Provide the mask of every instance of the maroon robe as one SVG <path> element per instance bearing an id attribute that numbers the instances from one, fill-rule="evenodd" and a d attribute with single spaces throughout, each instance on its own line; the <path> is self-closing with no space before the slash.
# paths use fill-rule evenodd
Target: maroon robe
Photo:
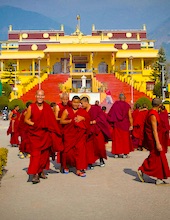
<path id="1" fill-rule="evenodd" d="M 96 124 L 91 124 L 90 127 L 89 133 L 86 145 L 87 151 L 88 164 L 93 164 L 96 160 L 100 158 L 104 158 L 107 159 L 106 151 L 105 147 L 105 143 L 111 138 L 109 127 L 105 114 L 101 109 L 101 107 L 96 105 L 91 105 L 91 107 L 88 112 L 88 113 L 90 117 L 90 121 L 96 121 Z"/>
<path id="2" fill-rule="evenodd" d="M 167 110 L 163 110 L 165 111 L 161 111 L 159 115 L 160 115 L 161 130 L 160 135 L 161 143 L 163 147 L 165 152 L 167 153 L 168 149 L 169 141 L 169 123 L 168 114 Z"/>
<path id="3" fill-rule="evenodd" d="M 135 109 L 132 114 L 133 120 L 135 120 L 138 115 L 140 110 L 139 109 Z"/>
<path id="4" fill-rule="evenodd" d="M 29 125 L 24 122 L 25 116 L 25 114 L 27 110 L 24 110 L 21 115 L 19 123 L 19 134 L 21 138 L 21 142 L 19 148 L 20 152 L 25 153 L 30 153 L 30 144 L 28 136 Z"/>
<path id="5" fill-rule="evenodd" d="M 108 114 L 108 119 L 109 123 L 111 123 L 113 127 L 112 138 L 112 154 L 129 154 L 130 151 L 132 151 L 132 143 L 131 141 L 129 128 L 130 126 L 129 115 L 130 105 L 124 101 L 116 101 L 112 106 Z"/>
<path id="6" fill-rule="evenodd" d="M 54 114 L 50 106 L 45 102 L 43 104 L 43 109 L 41 110 L 40 111 L 36 103 L 31 104 L 31 119 L 34 123 L 34 125 L 33 126 L 29 126 L 29 130 L 28 135 L 30 143 L 30 154 L 31 154 L 29 167 L 28 170 L 28 174 L 35 174 L 40 173 L 45 169 L 49 170 L 49 163 L 50 163 L 49 159 L 51 151 L 53 152 L 62 151 L 63 149 L 61 134 L 58 124 L 56 121 Z"/>
<path id="7" fill-rule="evenodd" d="M 144 173 L 149 176 L 155 177 L 159 179 L 166 179 L 170 176 L 170 172 L 167 159 L 165 153 L 164 148 L 161 152 L 157 150 L 156 145 L 155 138 L 154 138 L 152 126 L 151 121 L 151 115 L 155 115 L 157 121 L 157 125 L 158 137 L 160 134 L 161 127 L 160 123 L 160 119 L 159 115 L 157 111 L 152 109 L 153 110 L 150 110 L 146 118 L 146 120 L 144 130 L 144 142 L 146 147 L 150 152 L 150 153 L 147 159 L 145 159 L 141 167 L 139 167 L 139 171 L 140 170 Z"/>
<path id="8" fill-rule="evenodd" d="M 61 154 L 61 158 L 62 158 L 61 162 L 64 169 L 68 168 L 67 165 L 71 166 L 76 167 L 77 170 L 82 170 L 87 168 L 86 146 L 87 132 L 90 124 L 90 120 L 86 110 L 79 108 L 75 113 L 71 107 L 67 108 L 68 114 L 67 120 L 72 119 L 71 123 L 64 125 L 63 131 L 64 137 L 64 150 Z M 85 121 L 78 122 L 78 123 L 74 120 L 77 115 L 84 117 Z"/>
<path id="9" fill-rule="evenodd" d="M 58 118 L 61 118 L 62 114 L 63 114 L 64 110 L 70 107 L 71 107 L 71 101 L 68 101 L 67 105 L 63 105 L 63 103 L 62 102 L 58 104 L 59 108 Z M 57 157 L 56 161 L 57 163 L 61 163 L 61 157 L 60 152 L 57 153 Z M 60 124 L 60 121 L 58 121 L 59 127 L 61 131 L 62 135 L 63 133 L 63 125 Z"/>
<path id="10" fill-rule="evenodd" d="M 133 124 L 132 139 L 133 147 L 136 148 L 141 147 L 143 144 L 143 139 L 144 131 L 143 133 L 144 127 L 144 126 L 147 114 L 148 114 L 148 110 L 141 110 L 141 112 L 140 110 L 134 119 L 133 117 Z"/>
<path id="11" fill-rule="evenodd" d="M 19 126 L 20 114 L 18 111 L 14 110 L 12 110 L 13 114 L 10 122 L 9 127 L 7 131 L 7 135 L 11 134 L 10 143 L 12 145 L 19 145 L 19 128 L 18 130 Z"/>

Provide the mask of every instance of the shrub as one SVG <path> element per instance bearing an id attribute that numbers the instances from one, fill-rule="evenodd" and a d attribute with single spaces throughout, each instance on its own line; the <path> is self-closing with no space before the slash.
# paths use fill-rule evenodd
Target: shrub
<path id="1" fill-rule="evenodd" d="M 9 100 L 6 96 L 2 95 L 1 97 L 0 95 L 0 111 L 3 110 L 3 109 L 6 105 L 7 107 L 9 103 Z"/>
<path id="2" fill-rule="evenodd" d="M 157 96 L 155 97 L 161 97 L 162 93 L 162 89 L 161 91 L 162 87 L 162 86 L 161 82 L 157 82 L 159 83 L 156 83 L 153 90 L 153 94 Z"/>
<path id="3" fill-rule="evenodd" d="M 170 101 L 166 100 L 162 103 L 165 104 L 170 104 Z"/>
<path id="4" fill-rule="evenodd" d="M 5 167 L 7 163 L 7 159 L 8 149 L 4 148 L 0 148 L 0 177 L 2 175 L 4 167 Z"/>
<path id="5" fill-rule="evenodd" d="M 14 99 L 9 103 L 8 107 L 10 110 L 14 109 L 15 106 L 18 105 L 21 111 L 25 109 L 26 107 L 24 103 L 21 99 Z"/>
<path id="6" fill-rule="evenodd" d="M 12 91 L 12 90 L 11 86 L 7 83 L 3 83 L 2 86 L 3 95 L 9 98 Z"/>
<path id="7" fill-rule="evenodd" d="M 151 101 L 147 98 L 146 97 L 142 97 L 140 98 L 136 101 L 135 105 L 135 107 L 137 103 L 140 104 L 141 107 L 144 103 L 145 104 L 148 106 L 148 109 L 151 109 L 152 107 Z"/>

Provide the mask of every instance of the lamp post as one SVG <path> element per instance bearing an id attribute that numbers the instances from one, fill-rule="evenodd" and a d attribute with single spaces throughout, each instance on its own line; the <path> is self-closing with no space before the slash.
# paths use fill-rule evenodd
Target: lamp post
<path id="1" fill-rule="evenodd" d="M 16 77 L 16 73 L 17 67 L 16 69 L 17 65 L 18 64 L 12 64 L 12 65 L 14 68 L 15 74 L 14 87 L 14 94 L 16 99 L 17 97 L 16 89 L 17 91 L 16 83 L 16 79 L 17 81 Z"/>
<path id="2" fill-rule="evenodd" d="M 133 66 L 132 62 L 133 58 L 132 56 L 129 57 L 130 63 L 130 67 L 131 81 L 131 105 L 133 108 L 134 100 L 134 96 L 133 83 Z"/>
<path id="3" fill-rule="evenodd" d="M 165 84 L 165 63 L 158 63 L 161 65 L 162 71 L 161 69 L 161 74 L 162 88 L 161 86 L 162 90 L 162 99 L 164 102 L 165 98 L 165 87 L 166 89 Z"/>
<path id="4" fill-rule="evenodd" d="M 41 82 L 40 69 L 41 69 L 40 66 L 41 57 L 36 58 L 38 59 L 38 83 L 39 87 L 38 85 L 39 91 L 41 88 Z"/>

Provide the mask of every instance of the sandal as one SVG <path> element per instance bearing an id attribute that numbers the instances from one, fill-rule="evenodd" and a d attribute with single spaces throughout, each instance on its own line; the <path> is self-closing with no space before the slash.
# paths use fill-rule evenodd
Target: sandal
<path id="1" fill-rule="evenodd" d="M 35 174 L 32 180 L 32 183 L 35 184 L 39 183 L 40 182 L 39 177 L 40 176 L 36 174 L 36 176 Z"/>
<path id="2" fill-rule="evenodd" d="M 40 173 L 39 174 L 39 178 L 46 179 L 47 179 L 47 176 L 42 172 Z"/>
<path id="3" fill-rule="evenodd" d="M 63 173 L 65 174 L 69 174 L 69 169 L 63 169 Z"/>
<path id="4" fill-rule="evenodd" d="M 76 173 L 77 176 L 82 177 L 86 177 L 86 173 L 82 172 L 78 173 Z"/>

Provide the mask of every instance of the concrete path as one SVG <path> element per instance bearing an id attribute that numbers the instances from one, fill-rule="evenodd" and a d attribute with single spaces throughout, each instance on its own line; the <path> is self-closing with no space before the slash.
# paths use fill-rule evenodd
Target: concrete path
<path id="1" fill-rule="evenodd" d="M 51 169 L 47 180 L 41 180 L 40 184 L 34 185 L 30 182 L 27 182 L 28 177 L 26 171 L 30 159 L 18 159 L 18 149 L 9 147 L 9 137 L 6 136 L 6 131 L 9 122 L 0 121 L 0 146 L 9 148 L 8 163 L 6 168 L 8 171 L 1 181 L 0 194 L 0 219 L 4 220 L 88 220 L 165 220 L 170 219 L 170 187 L 166 186 L 156 186 L 153 179 L 147 178 L 148 183 L 140 183 L 135 172 L 147 156 L 149 152 L 137 152 L 131 153 L 130 158 L 126 159 L 116 159 L 109 157 L 106 163 L 106 167 L 101 168 L 97 165 L 93 171 L 87 171 L 87 178 L 82 178 L 70 173 L 68 175 L 59 173 L 58 166 L 51 163 Z M 167 155 L 170 164 L 170 152 Z M 109 144 L 106 149 L 110 150 Z"/>

